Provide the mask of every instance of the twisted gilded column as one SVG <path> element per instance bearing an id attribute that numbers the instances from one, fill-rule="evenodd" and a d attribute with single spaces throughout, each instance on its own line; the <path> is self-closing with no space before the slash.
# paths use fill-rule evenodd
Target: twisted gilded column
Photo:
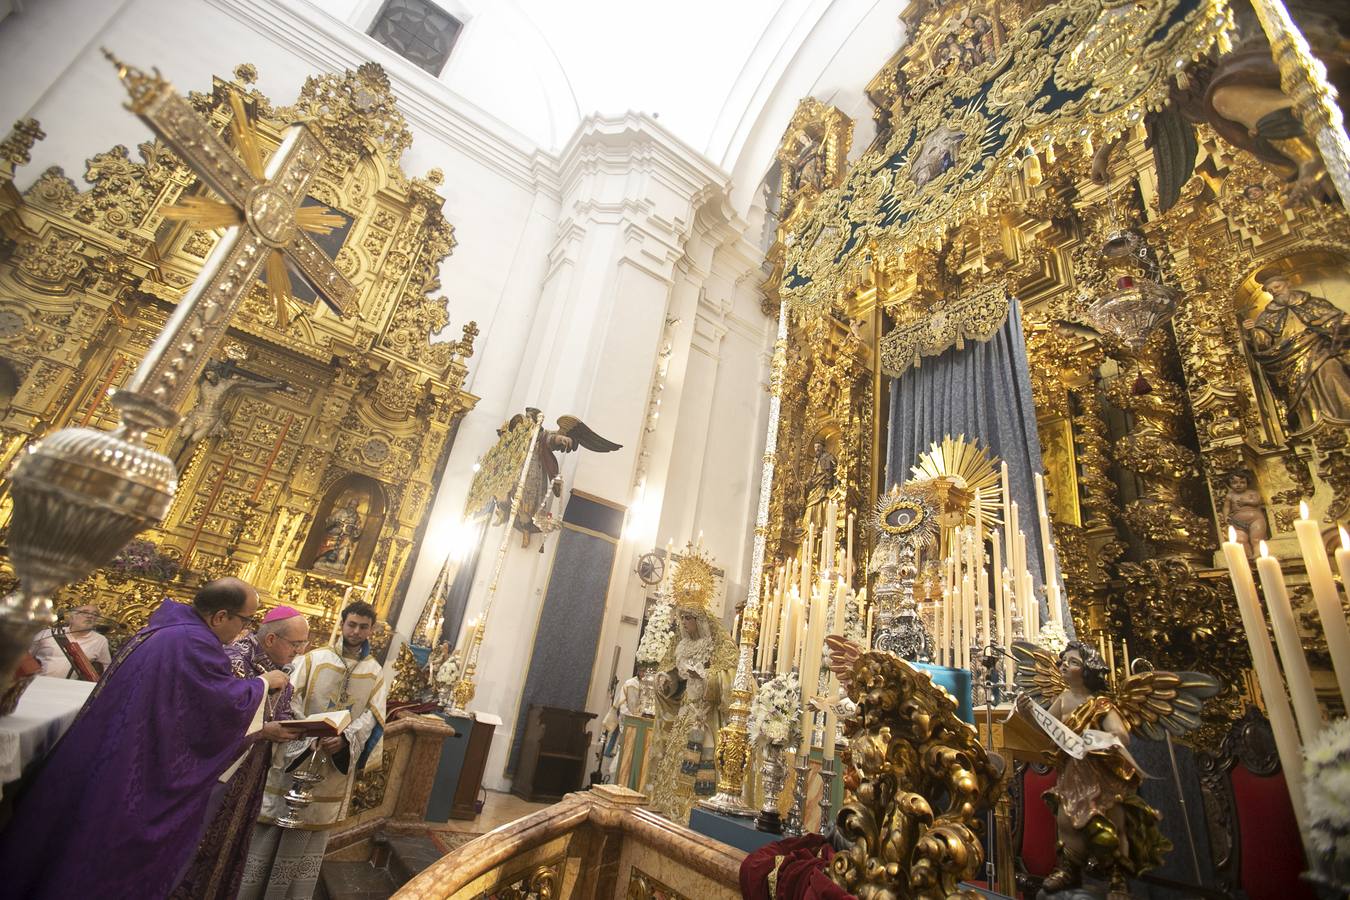
<path id="1" fill-rule="evenodd" d="M 715 759 L 718 781 L 716 794 L 699 805 L 719 813 L 749 817 L 755 813 L 742 799 L 745 773 L 749 762 L 748 719 L 749 707 L 756 685 L 752 670 L 754 653 L 759 632 L 761 583 L 778 437 L 783 382 L 786 365 L 788 312 L 786 302 L 780 301 L 776 337 L 771 365 L 769 413 L 747 595 L 742 614 L 742 627 L 737 668 L 732 686 L 728 722 L 719 730 Z"/>

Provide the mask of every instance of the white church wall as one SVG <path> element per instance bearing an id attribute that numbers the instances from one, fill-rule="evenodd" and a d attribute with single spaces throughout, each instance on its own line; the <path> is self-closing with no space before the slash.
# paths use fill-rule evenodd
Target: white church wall
<path id="1" fill-rule="evenodd" d="M 403 165 L 413 175 L 441 168 L 447 217 L 455 225 L 458 247 L 441 268 L 441 291 L 449 300 L 449 339 L 471 318 L 481 329 L 466 386 L 483 399 L 460 425 L 397 624 L 399 633 L 411 632 L 456 533 L 474 462 L 494 443 L 499 424 L 528 405 L 544 409 L 550 427 L 562 413 L 575 415 L 624 448 L 608 455 L 581 451 L 560 457 L 566 487 L 630 508 L 640 480 L 646 491 L 618 543 L 596 652 L 589 664 L 588 711 L 603 713 L 615 646 L 620 648 L 619 677 L 631 671 L 645 591 L 631 572 L 638 556 L 674 536 L 680 545 L 702 528 L 707 549 L 726 573 L 724 620 L 745 596 L 768 401 L 765 385 L 775 322 L 759 311 L 757 242 L 763 218 L 752 189 L 763 177 L 762 147 L 775 144 L 801 91 L 788 86 L 766 117 L 755 117 L 743 142 L 758 148 L 743 164 L 730 152 L 736 179 L 646 115 L 593 116 L 560 138 L 552 132 L 567 120 L 564 79 L 544 89 L 503 78 L 473 94 L 471 74 L 510 68 L 509 60 L 479 58 L 470 38 L 506 25 L 487 5 L 463 0 L 473 14 L 447 69 L 437 78 L 423 72 L 361 33 L 378 4 L 365 0 L 320 5 L 298 0 L 132 0 L 108 10 L 89 0 L 47 0 L 0 22 L 0 82 L 8 85 L 0 112 L 37 117 L 50 137 L 37 145 L 20 187 L 54 163 L 78 180 L 87 158 L 118 142 L 133 148 L 150 135 L 122 106 L 125 93 L 97 48 L 103 44 L 133 65 L 158 68 L 182 90 L 208 90 L 212 74 L 227 77 L 238 62 L 256 64 L 260 88 L 278 104 L 291 103 L 307 76 L 378 62 L 386 69 L 415 139 Z M 488 787 L 508 787 L 503 774 L 557 539 L 523 548 L 512 534 L 482 655 L 473 707 L 502 716 L 487 770 Z M 481 611 L 503 530 L 489 531 L 466 616 Z M 646 433 L 656 361 L 667 341 L 670 351 L 660 416 Z M 732 190 L 749 191 L 741 213 L 731 204 Z M 797 4 L 802 15 L 822 14 L 818 3 Z"/>

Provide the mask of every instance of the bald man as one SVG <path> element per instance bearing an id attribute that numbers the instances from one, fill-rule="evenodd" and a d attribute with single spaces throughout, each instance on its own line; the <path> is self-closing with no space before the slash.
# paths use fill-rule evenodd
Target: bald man
<path id="1" fill-rule="evenodd" d="M 7 895 L 35 900 L 75 897 L 166 897 L 182 878 L 198 844 L 216 786 L 251 743 L 249 736 L 262 728 L 266 693 L 286 686 L 286 675 L 275 670 L 244 679 L 235 677 L 223 645 L 235 639 L 257 611 L 257 591 L 240 579 L 226 578 L 204 585 L 189 606 L 167 599 L 119 653 L 15 810 L 14 817 L 0 837 L 0 866 Z"/>

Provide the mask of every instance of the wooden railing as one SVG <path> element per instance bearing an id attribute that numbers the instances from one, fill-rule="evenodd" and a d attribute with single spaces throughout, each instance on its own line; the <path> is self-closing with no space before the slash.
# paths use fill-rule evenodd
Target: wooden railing
<path id="1" fill-rule="evenodd" d="M 556 900 L 623 897 L 629 900 L 651 900 L 656 897 L 720 900 L 740 897 L 737 872 L 744 853 L 691 831 L 639 806 L 644 796 L 622 787 L 602 785 L 582 793 L 570 794 L 557 804 L 492 831 L 450 853 L 404 886 L 395 896 L 399 900 L 467 900 L 495 895 L 501 898 L 545 897 Z"/>

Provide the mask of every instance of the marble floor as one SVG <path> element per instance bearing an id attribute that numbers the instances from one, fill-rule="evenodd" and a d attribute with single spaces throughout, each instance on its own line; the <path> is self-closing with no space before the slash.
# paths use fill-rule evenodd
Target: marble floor
<path id="1" fill-rule="evenodd" d="M 546 808 L 549 804 L 528 802 L 512 794 L 488 790 L 482 813 L 473 820 L 453 820 L 433 826 L 438 831 L 482 834 L 527 815 Z"/>

